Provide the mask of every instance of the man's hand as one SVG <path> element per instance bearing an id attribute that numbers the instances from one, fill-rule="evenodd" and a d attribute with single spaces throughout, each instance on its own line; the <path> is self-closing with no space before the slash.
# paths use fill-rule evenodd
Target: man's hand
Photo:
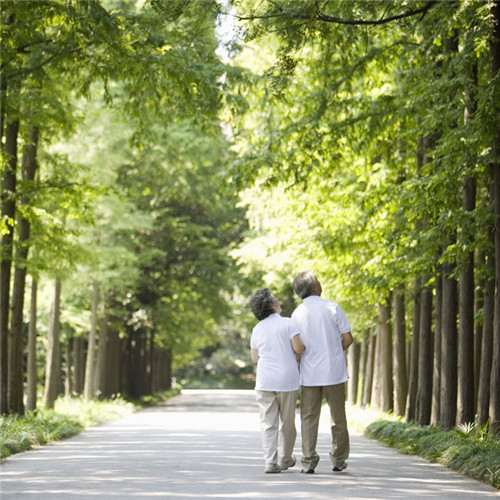
<path id="1" fill-rule="evenodd" d="M 353 338 L 351 332 L 348 332 L 341 335 L 341 338 L 343 350 L 347 350 L 347 349 L 353 342 Z"/>

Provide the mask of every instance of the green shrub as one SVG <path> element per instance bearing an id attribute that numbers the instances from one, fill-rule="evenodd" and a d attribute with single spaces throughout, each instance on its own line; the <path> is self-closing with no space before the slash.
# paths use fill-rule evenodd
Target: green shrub
<path id="1" fill-rule="evenodd" d="M 436 427 L 428 426 L 420 426 L 399 421 L 378 420 L 367 426 L 365 433 L 368 437 L 376 439 L 387 445 L 395 448 L 404 453 L 419 455 L 433 462 L 439 463 L 449 468 L 474 478 L 488 483 L 495 487 L 500 489 L 500 438 L 488 434 L 487 429 L 471 424 L 461 426 L 449 431 L 439 431 Z"/>

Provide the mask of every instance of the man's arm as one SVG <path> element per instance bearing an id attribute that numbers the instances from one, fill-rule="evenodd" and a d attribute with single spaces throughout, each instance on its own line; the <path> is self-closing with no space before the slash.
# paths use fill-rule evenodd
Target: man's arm
<path id="1" fill-rule="evenodd" d="M 348 332 L 341 335 L 341 339 L 343 350 L 347 350 L 347 349 L 353 342 L 353 338 L 351 332 Z"/>
<path id="2" fill-rule="evenodd" d="M 254 363 L 257 363 L 259 358 L 259 353 L 258 349 L 251 348 L 251 358 Z"/>

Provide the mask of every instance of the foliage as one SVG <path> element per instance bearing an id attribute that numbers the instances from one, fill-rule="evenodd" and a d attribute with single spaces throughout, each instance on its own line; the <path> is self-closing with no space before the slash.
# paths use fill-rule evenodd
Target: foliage
<path id="1" fill-rule="evenodd" d="M 460 426 L 450 431 L 439 431 L 436 427 L 416 425 L 399 421 L 378 420 L 370 424 L 366 429 L 365 434 L 369 437 L 376 439 L 387 445 L 395 448 L 403 453 L 419 455 L 433 462 L 438 463 L 464 474 L 488 483 L 495 487 L 500 489 L 500 440 L 498 436 L 493 436 L 487 432 L 487 426 L 483 427 L 473 424 L 466 426 Z"/>
<path id="2" fill-rule="evenodd" d="M 477 210 L 466 215 L 461 207 L 460 190 L 467 175 L 479 180 L 487 175 L 494 122 L 498 125 L 497 105 L 491 100 L 492 84 L 488 69 L 488 12 L 485 2 L 430 3 L 416 2 L 412 7 L 386 2 L 289 2 L 285 3 L 233 1 L 232 5 L 244 43 L 232 63 L 243 66 L 253 76 L 234 82 L 233 93 L 245 95 L 245 102 L 233 116 L 234 148 L 239 155 L 231 168 L 231 181 L 246 189 L 241 196 L 252 228 L 235 254 L 248 274 L 260 268 L 265 279 L 273 284 L 289 280 L 302 268 L 311 267 L 327 285 L 328 296 L 340 301 L 359 332 L 372 323 L 376 308 L 399 283 L 409 283 L 418 272 L 425 272 L 431 281 L 439 259 L 456 264 L 456 277 L 467 252 L 487 246 L 483 235 L 491 218 L 487 192 L 479 181 Z M 443 233 L 460 234 L 465 230 L 478 237 L 454 241 L 439 258 Z M 472 88 L 478 111 L 466 124 L 463 119 L 466 91 Z M 458 43 L 456 53 L 445 48 L 453 39 Z"/>

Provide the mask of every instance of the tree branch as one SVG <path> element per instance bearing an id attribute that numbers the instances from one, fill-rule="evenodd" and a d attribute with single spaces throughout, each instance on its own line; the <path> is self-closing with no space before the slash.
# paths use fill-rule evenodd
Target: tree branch
<path id="1" fill-rule="evenodd" d="M 297 14 L 289 16 L 293 19 L 310 20 L 310 21 L 315 20 L 330 23 L 345 25 L 380 25 L 389 23 L 398 20 L 414 16 L 421 14 L 421 20 L 428 12 L 439 0 L 429 0 L 422 8 L 408 11 L 404 13 L 376 20 L 362 20 L 344 19 L 322 14 L 314 15 Z M 223 13 L 223 14 L 234 17 L 239 21 L 249 21 L 261 19 L 271 19 L 280 17 L 284 14 L 267 15 L 257 16 L 259 15 L 250 16 L 240 16 L 228 13 Z"/>

